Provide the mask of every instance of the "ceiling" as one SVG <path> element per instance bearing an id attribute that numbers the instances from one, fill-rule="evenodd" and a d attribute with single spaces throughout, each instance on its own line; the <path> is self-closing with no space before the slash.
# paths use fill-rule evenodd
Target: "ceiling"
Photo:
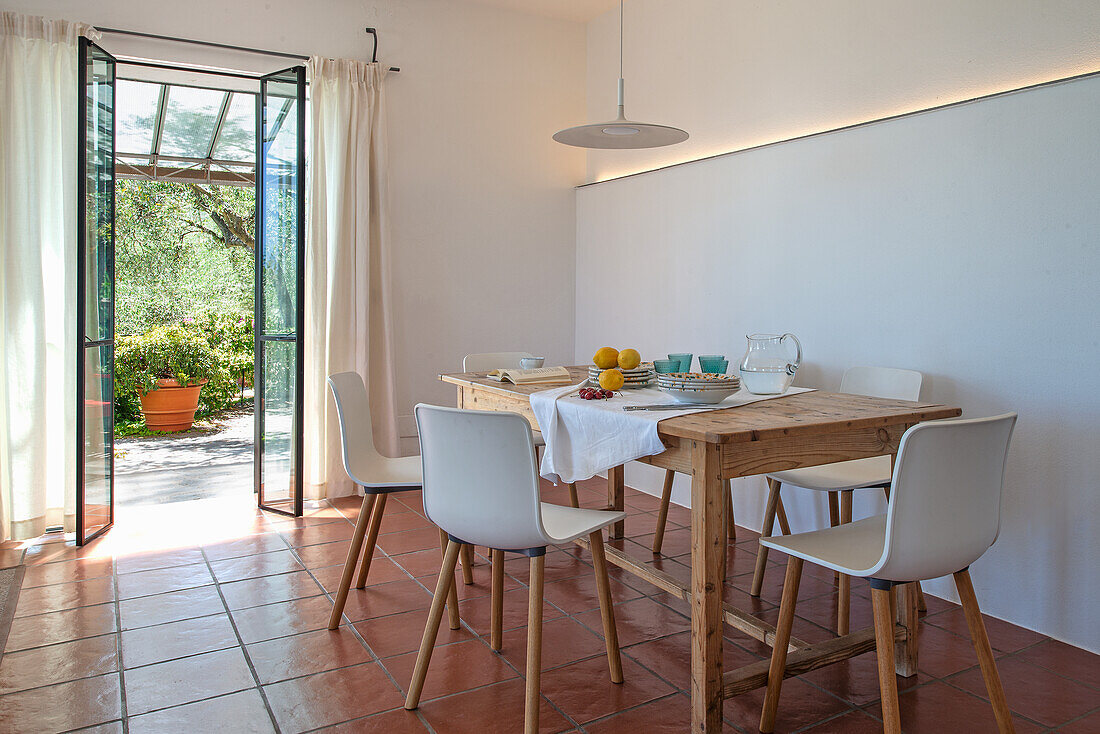
<path id="1" fill-rule="evenodd" d="M 465 2 L 475 2 L 480 4 L 497 6 L 531 14 L 585 23 L 618 6 L 618 0 L 461 0 Z"/>

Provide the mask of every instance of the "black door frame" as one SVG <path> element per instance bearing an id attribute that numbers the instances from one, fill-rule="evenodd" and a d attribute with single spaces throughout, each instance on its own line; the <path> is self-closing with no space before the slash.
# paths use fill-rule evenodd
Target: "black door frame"
<path id="1" fill-rule="evenodd" d="M 304 405 L 302 390 L 304 383 L 304 346 L 303 333 L 305 317 L 304 287 L 305 277 L 305 179 L 306 167 L 305 144 L 305 67 L 300 65 L 262 76 L 257 99 L 256 225 L 254 321 L 254 480 L 258 506 L 264 510 L 290 516 L 301 517 L 304 511 L 303 445 Z M 265 334 L 263 289 L 264 225 L 265 120 L 267 83 L 276 77 L 295 76 L 297 87 L 296 109 L 298 146 L 297 153 L 296 289 L 295 328 L 293 334 Z M 264 348 L 268 342 L 295 342 L 295 373 L 291 468 L 291 510 L 265 504 L 263 470 L 264 438 Z"/>
<path id="2" fill-rule="evenodd" d="M 114 254 L 115 234 L 115 160 L 115 120 L 116 58 L 84 36 L 79 38 L 78 68 L 77 219 L 77 287 L 76 472 L 76 542 L 79 547 L 100 536 L 113 526 L 115 517 L 113 433 L 114 397 L 113 360 L 114 356 L 115 262 Z M 87 184 L 88 164 L 87 149 L 88 141 L 87 72 L 90 53 L 93 48 L 107 58 L 112 68 L 112 80 L 111 151 L 110 160 L 112 184 L 108 192 L 110 211 L 110 244 L 106 252 L 107 267 L 111 284 L 110 315 L 110 332 L 105 339 L 89 341 L 86 333 L 87 261 L 86 240 L 87 234 Z M 85 446 L 86 354 L 88 349 L 100 349 L 105 346 L 110 347 L 111 363 L 109 398 L 106 409 L 110 415 L 109 448 L 106 453 L 108 463 L 110 496 L 109 522 L 90 536 L 85 537 L 86 523 L 85 503 L 86 459 Z"/>

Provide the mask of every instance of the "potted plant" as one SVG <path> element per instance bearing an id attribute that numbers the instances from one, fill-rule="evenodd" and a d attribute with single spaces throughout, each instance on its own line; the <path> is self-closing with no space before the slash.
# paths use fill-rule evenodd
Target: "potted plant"
<path id="1" fill-rule="evenodd" d="M 218 370 L 219 366 L 216 352 L 197 330 L 176 324 L 156 327 L 141 335 L 118 338 L 115 359 L 115 376 L 117 388 L 134 392 L 140 397 L 141 409 L 147 429 L 165 432 L 185 431 L 192 426 L 202 387 Z"/>

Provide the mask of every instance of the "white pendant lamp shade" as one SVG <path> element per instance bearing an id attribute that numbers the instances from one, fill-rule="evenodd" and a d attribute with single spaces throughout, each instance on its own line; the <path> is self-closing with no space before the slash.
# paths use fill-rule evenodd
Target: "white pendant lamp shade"
<path id="1" fill-rule="evenodd" d="M 618 115 L 616 119 L 608 122 L 594 123 L 563 129 L 552 135 L 555 141 L 572 146 L 595 149 L 638 149 L 660 147 L 679 143 L 688 139 L 688 133 L 681 129 L 669 126 L 627 120 L 624 111 L 624 81 L 622 75 L 622 22 L 623 4 L 620 0 L 620 76 L 618 80 Z"/>
<path id="2" fill-rule="evenodd" d="M 689 136 L 686 131 L 669 126 L 627 120 L 624 115 L 623 96 L 623 79 L 619 78 L 619 94 L 618 117 L 612 121 L 582 125 L 561 130 L 553 135 L 553 139 L 557 142 L 578 147 L 598 149 L 637 149 L 659 147 L 675 144 L 687 140 Z"/>

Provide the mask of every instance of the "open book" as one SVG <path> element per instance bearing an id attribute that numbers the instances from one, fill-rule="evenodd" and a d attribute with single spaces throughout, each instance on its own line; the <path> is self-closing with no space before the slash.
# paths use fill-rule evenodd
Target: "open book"
<path id="1" fill-rule="evenodd" d="M 516 385 L 547 384 L 566 384 L 572 381 L 569 371 L 564 367 L 547 367 L 531 369 L 499 369 L 489 372 L 487 376 L 491 379 L 502 382 L 509 381 Z"/>

